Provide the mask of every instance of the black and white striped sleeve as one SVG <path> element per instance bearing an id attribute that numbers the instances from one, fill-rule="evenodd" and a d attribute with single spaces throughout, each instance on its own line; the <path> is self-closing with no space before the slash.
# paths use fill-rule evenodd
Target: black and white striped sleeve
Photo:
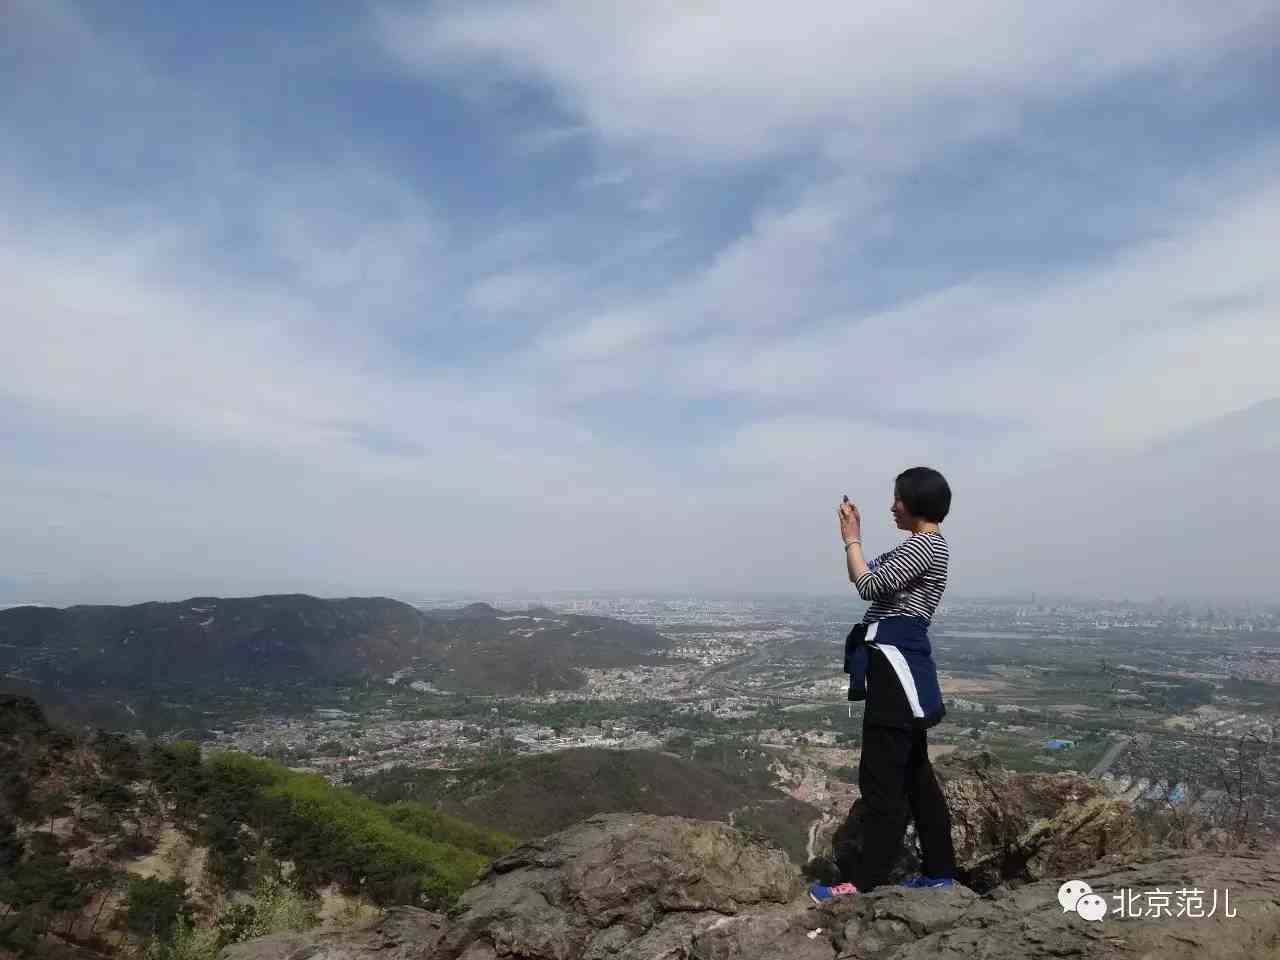
<path id="1" fill-rule="evenodd" d="M 929 567 L 932 557 L 932 544 L 928 537 L 912 537 L 882 557 L 874 569 L 856 579 L 856 587 L 861 598 L 870 601 L 887 598 L 898 592 L 913 580 L 921 576 Z"/>

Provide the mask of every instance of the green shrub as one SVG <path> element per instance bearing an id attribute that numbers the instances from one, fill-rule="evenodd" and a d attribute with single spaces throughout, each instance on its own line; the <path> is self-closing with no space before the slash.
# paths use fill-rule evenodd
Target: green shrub
<path id="1" fill-rule="evenodd" d="M 489 858 L 473 851 L 425 837 L 397 825 L 387 810 L 374 802 L 334 788 L 318 776 L 294 774 L 264 790 L 262 803 L 273 847 L 282 856 L 293 860 L 310 880 L 333 880 L 349 890 L 365 878 L 372 899 L 386 903 L 424 902 L 440 906 L 451 901 L 474 880 Z"/>
<path id="2" fill-rule="evenodd" d="M 508 852 L 517 845 L 516 839 L 505 834 L 481 828 L 417 802 L 411 801 L 402 801 L 391 805 L 387 808 L 389 817 L 394 824 L 416 835 L 480 853 L 490 857 L 498 857 Z"/>
<path id="3" fill-rule="evenodd" d="M 170 934 L 166 939 L 153 938 L 148 944 L 144 952 L 145 960 L 216 960 L 220 951 L 224 945 L 216 928 L 208 927 L 196 927 L 184 917 L 178 917 Z"/>
<path id="4" fill-rule="evenodd" d="M 127 892 L 126 924 L 129 930 L 154 936 L 163 941 L 169 937 L 179 919 L 190 921 L 190 906 L 187 900 L 186 882 L 180 880 L 164 881 L 154 877 L 136 878 L 130 880 Z"/>

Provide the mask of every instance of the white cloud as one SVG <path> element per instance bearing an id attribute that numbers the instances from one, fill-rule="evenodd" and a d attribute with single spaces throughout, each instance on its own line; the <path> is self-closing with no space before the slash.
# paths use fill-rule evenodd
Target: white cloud
<path id="1" fill-rule="evenodd" d="M 813 202 L 756 215 L 749 230 L 717 253 L 708 266 L 662 288 L 652 299 L 607 306 L 568 327 L 562 324 L 548 334 L 537 350 L 553 365 L 571 357 L 586 362 L 647 349 L 671 335 L 700 337 L 715 329 L 784 327 L 801 319 L 824 292 L 823 275 L 834 260 L 850 251 L 834 244 L 839 226 L 848 216 L 834 204 L 825 207 Z M 582 378 L 578 378 L 580 395 L 589 395 L 592 387 Z"/>
<path id="2" fill-rule="evenodd" d="M 340 318 L 284 289 L 239 289 L 237 280 L 180 260 L 156 237 L 49 230 L 36 237 L 0 223 L 0 282 L 7 291 L 0 370 L 0 408 L 30 425 L 56 424 L 56 431 L 5 444 L 0 563 L 9 571 L 46 570 L 62 581 L 114 578 L 136 585 L 127 597 L 146 599 L 146 585 L 186 578 L 179 591 L 202 592 L 208 584 L 234 581 L 236 590 L 318 589 L 379 590 L 415 582 L 547 586 L 592 574 L 592 557 L 607 546 L 611 502 L 657 489 L 659 482 L 643 454 L 619 447 L 549 408 L 529 386 L 466 375 L 412 371 L 363 333 L 351 335 L 334 322 Z M 66 525 L 53 530 L 40 518 L 57 517 Z"/>
<path id="3" fill-rule="evenodd" d="M 947 439 L 935 431 L 892 428 L 863 418 L 853 409 L 840 415 L 815 412 L 767 417 L 745 423 L 696 455 L 706 464 L 746 483 L 816 498 L 846 492 L 858 499 L 872 495 L 878 508 L 883 498 L 886 513 L 892 476 L 909 464 L 929 462 L 945 468 Z"/>
<path id="4" fill-rule="evenodd" d="M 547 388 L 575 398 L 628 391 L 773 404 L 820 419 L 834 409 L 928 420 L 962 419 L 1019 425 L 1010 455 L 1016 462 L 1056 453 L 1129 449 L 1187 423 L 1227 413 L 1280 392 L 1274 372 L 1280 365 L 1273 320 L 1280 312 L 1280 294 L 1270 255 L 1280 241 L 1280 190 L 1266 173 L 1275 150 L 1265 150 L 1233 176 L 1216 169 L 1218 192 L 1165 228 L 1166 234 L 1074 271 L 1030 277 L 989 276 L 941 289 L 881 310 L 851 312 L 842 309 L 843 293 L 824 274 L 824 259 L 849 254 L 844 233 L 831 233 L 836 213 L 813 218 L 808 206 L 761 221 L 708 267 L 649 300 L 621 304 L 547 336 L 529 360 L 546 370 Z"/>
<path id="5" fill-rule="evenodd" d="M 835 128 L 890 127 L 930 117 L 934 123 L 981 108 L 987 100 L 1029 101 L 1062 94 L 1124 73 L 1178 63 L 1194 67 L 1222 55 L 1225 49 L 1267 42 L 1278 24 L 1275 5 L 1264 0 L 1245 0 L 1208 7 L 1196 1 L 1143 0 L 1119 6 L 1099 0 L 1032 6 L 1013 0 L 986 0 L 964 4 L 811 2 L 782 8 L 762 0 L 743 0 L 728 8 L 706 3 L 600 4 L 570 0 L 532 4 L 504 2 L 380 9 L 383 42 L 395 57 L 415 70 L 436 74 L 453 66 L 494 65 L 547 83 L 571 114 L 583 117 L 602 136 L 729 161 L 789 147 L 796 138 Z"/>
<path id="6" fill-rule="evenodd" d="M 466 295 L 466 301 L 472 307 L 485 313 L 538 312 L 552 307 L 570 282 L 570 277 L 564 270 L 530 267 L 514 269 L 489 275 L 473 285 Z"/>
<path id="7" fill-rule="evenodd" d="M 460 373 L 419 373 L 399 360 L 373 327 L 343 324 L 348 301 L 317 302 L 311 280 L 250 285 L 186 258 L 181 232 L 167 226 L 118 233 L 65 225 L 36 230 L 0 220 L 0 280 L 7 292 L 4 353 L 0 358 L 0 395 L 35 411 L 106 430 L 151 431 L 211 445 L 229 457 L 283 458 L 337 475 L 377 472 L 435 490 L 500 495 L 508 483 L 494 472 L 499 463 L 520 471 L 524 487 L 554 500 L 573 488 L 585 495 L 615 478 L 580 456 L 587 449 L 604 459 L 610 455 L 589 432 L 553 412 L 518 381 L 491 385 Z M 318 235 L 314 252 L 304 244 L 311 231 L 299 227 L 285 246 L 300 264 L 317 264 L 334 255 L 329 235 Z M 417 284 L 392 272 L 388 297 L 403 296 Z M 378 235 L 377 225 L 365 223 L 361 235 Z M 325 221 L 324 210 L 310 206 L 310 216 Z M 360 243 L 346 249 L 358 263 Z"/>
<path id="8" fill-rule="evenodd" d="M 930 382 L 926 402 L 936 407 L 949 397 L 964 396 L 974 410 L 995 415 L 1028 411 L 1057 446 L 1128 449 L 1179 426 L 1220 415 L 1277 395 L 1280 385 L 1274 373 L 1280 362 L 1274 319 L 1280 312 L 1280 288 L 1269 252 L 1280 239 L 1280 186 L 1267 179 L 1248 183 L 1205 220 L 1188 224 L 1164 239 L 1140 245 L 1099 268 L 1035 289 L 1022 289 L 994 298 L 981 317 L 998 329 L 1019 322 L 1013 337 L 959 369 Z"/>
<path id="9" fill-rule="evenodd" d="M 435 278 L 433 270 L 449 232 L 420 193 L 395 180 L 369 162 L 353 156 L 310 167 L 293 167 L 275 177 L 269 187 L 256 179 L 240 187 L 250 195 L 239 198 L 238 207 L 245 210 L 251 197 L 258 203 L 254 216 L 265 258 L 276 260 L 290 275 L 287 282 L 292 290 L 311 293 L 330 304 L 339 296 L 354 306 L 393 308 L 395 300 L 378 292 L 389 292 L 395 297 L 430 291 Z"/>

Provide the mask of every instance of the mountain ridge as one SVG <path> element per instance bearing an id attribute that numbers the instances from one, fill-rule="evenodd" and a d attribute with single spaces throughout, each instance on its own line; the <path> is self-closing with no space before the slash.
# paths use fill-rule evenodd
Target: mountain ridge
<path id="1" fill-rule="evenodd" d="M 306 594 L 268 594 L 251 597 L 194 597 L 178 602 L 152 602 L 130 605 L 23 606 L 0 610 L 0 690 L 49 698 L 60 694 L 75 708 L 74 694 L 87 691 L 121 697 L 148 695 L 179 682 L 212 690 L 274 682 L 331 682 L 340 676 L 384 680 L 402 672 L 447 692 L 513 694 L 532 690 L 575 689 L 585 683 L 584 668 L 619 666 L 660 661 L 669 642 L 653 628 L 601 616 L 504 611 L 487 604 L 471 604 L 456 610 L 423 610 L 388 597 L 319 598 Z"/>

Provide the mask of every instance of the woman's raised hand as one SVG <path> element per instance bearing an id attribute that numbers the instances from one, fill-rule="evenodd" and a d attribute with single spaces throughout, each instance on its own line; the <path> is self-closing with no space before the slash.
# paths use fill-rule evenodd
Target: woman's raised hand
<path id="1" fill-rule="evenodd" d="M 846 541 L 853 539 L 861 539 L 861 521 L 860 514 L 855 504 L 848 500 L 847 495 L 838 508 L 839 521 L 842 539 Z"/>

